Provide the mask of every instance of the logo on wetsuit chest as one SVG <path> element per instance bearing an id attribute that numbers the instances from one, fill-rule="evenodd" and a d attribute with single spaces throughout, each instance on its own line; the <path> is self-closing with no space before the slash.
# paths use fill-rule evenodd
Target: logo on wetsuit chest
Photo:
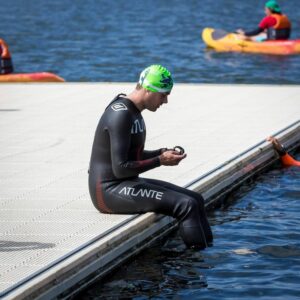
<path id="1" fill-rule="evenodd" d="M 119 193 L 119 194 L 123 194 L 128 196 L 139 197 L 137 196 L 150 198 L 154 199 L 161 200 L 163 195 L 163 192 L 156 191 L 151 189 L 137 189 L 130 187 L 123 187 Z"/>
<path id="2" fill-rule="evenodd" d="M 127 110 L 127 108 L 125 104 L 120 102 L 121 103 L 116 103 L 112 105 L 111 104 L 111 108 L 115 111 Z"/>
<path id="3" fill-rule="evenodd" d="M 146 128 L 145 129 L 145 124 L 143 119 L 136 119 L 133 123 L 132 127 L 131 128 L 131 134 L 135 134 L 144 132 Z"/>

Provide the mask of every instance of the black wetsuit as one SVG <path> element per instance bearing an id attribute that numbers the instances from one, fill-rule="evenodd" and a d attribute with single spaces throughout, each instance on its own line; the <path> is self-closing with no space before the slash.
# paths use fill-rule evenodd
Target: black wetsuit
<path id="1" fill-rule="evenodd" d="M 189 246 L 204 248 L 212 241 L 212 233 L 206 215 L 203 198 L 200 194 L 164 181 L 144 178 L 139 177 L 139 174 L 154 168 L 160 166 L 159 155 L 165 150 L 161 149 L 153 151 L 145 151 L 144 147 L 146 135 L 145 123 L 141 114 L 133 102 L 126 98 L 121 93 L 108 106 L 102 116 L 97 127 L 92 150 L 89 173 L 89 187 L 91 198 L 95 207 L 102 213 L 109 213 L 130 214 L 152 212 L 173 216 L 180 222 L 180 233 L 185 243 Z"/>

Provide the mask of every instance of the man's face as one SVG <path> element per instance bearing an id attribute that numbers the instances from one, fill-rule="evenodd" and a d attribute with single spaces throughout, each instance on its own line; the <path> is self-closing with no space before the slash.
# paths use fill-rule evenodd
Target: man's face
<path id="1" fill-rule="evenodd" d="M 265 14 L 268 16 L 272 14 L 271 10 L 269 8 L 265 7 Z"/>
<path id="2" fill-rule="evenodd" d="M 168 103 L 168 97 L 170 93 L 169 92 L 165 93 L 155 92 L 150 92 L 149 90 L 148 94 L 146 102 L 147 102 L 146 108 L 151 111 L 156 111 L 162 104 L 167 103 Z"/>

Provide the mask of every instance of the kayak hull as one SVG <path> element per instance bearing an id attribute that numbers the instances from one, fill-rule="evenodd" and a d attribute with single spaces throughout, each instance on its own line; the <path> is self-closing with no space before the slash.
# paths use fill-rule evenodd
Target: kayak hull
<path id="1" fill-rule="evenodd" d="M 300 54 L 300 39 L 296 40 L 287 40 L 267 41 L 259 42 L 251 41 L 247 41 L 239 39 L 237 34 L 233 33 L 225 33 L 224 31 L 211 28 L 205 28 L 202 32 L 202 38 L 207 46 L 221 52 L 237 52 L 260 53 L 264 54 L 285 55 L 289 55 Z"/>
<path id="2" fill-rule="evenodd" d="M 55 74 L 47 72 L 41 72 L 37 73 L 25 73 L 13 74 L 15 73 L 0 75 L 0 82 L 64 82 L 65 80 Z"/>

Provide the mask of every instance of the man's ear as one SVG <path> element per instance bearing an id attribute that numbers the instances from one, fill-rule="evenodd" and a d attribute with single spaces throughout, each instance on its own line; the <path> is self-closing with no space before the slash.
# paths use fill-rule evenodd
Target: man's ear
<path id="1" fill-rule="evenodd" d="M 146 89 L 145 90 L 148 95 L 151 91 L 150 91 Z"/>

